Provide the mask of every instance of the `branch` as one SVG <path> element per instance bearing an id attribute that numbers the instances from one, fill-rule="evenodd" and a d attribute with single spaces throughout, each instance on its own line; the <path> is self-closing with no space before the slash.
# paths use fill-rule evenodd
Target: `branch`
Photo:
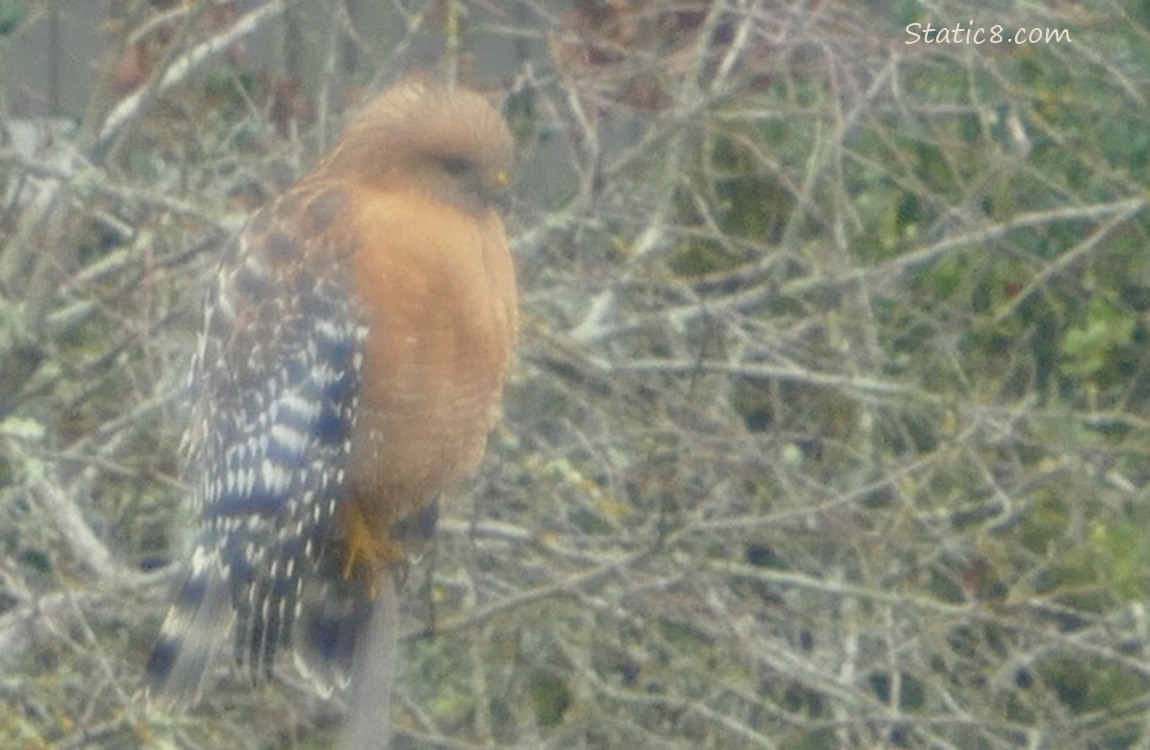
<path id="1" fill-rule="evenodd" d="M 96 152 L 100 153 L 107 149 L 123 127 L 141 115 L 148 105 L 155 97 L 187 79 L 199 66 L 225 50 L 241 38 L 258 29 L 261 25 L 285 11 L 289 4 L 297 0 L 270 0 L 267 3 L 243 16 L 225 32 L 215 35 L 173 60 L 160 78 L 123 99 L 106 118 L 97 140 Z"/>

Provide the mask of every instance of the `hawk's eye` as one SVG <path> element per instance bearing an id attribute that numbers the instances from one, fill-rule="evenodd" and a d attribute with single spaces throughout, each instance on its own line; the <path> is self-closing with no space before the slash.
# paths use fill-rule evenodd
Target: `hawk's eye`
<path id="1" fill-rule="evenodd" d="M 462 176 L 470 173 L 474 170 L 475 166 L 474 162 L 466 158 L 458 156 L 449 156 L 443 158 L 441 161 L 443 168 L 447 173 L 453 176 Z"/>

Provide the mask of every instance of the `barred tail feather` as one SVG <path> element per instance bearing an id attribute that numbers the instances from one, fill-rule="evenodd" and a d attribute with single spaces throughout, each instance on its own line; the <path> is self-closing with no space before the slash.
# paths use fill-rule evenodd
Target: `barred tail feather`
<path id="1" fill-rule="evenodd" d="M 343 577 L 341 555 L 332 554 L 324 556 L 318 577 L 303 592 L 293 630 L 293 652 L 296 666 L 324 696 L 348 687 L 357 660 L 362 657 L 359 648 L 373 610 L 373 584 L 360 574 Z"/>
<path id="2" fill-rule="evenodd" d="M 166 616 L 159 636 L 146 666 L 146 693 L 149 698 L 169 708 L 195 702 L 199 698 L 205 673 L 215 660 L 234 618 L 229 587 L 216 557 L 200 548 L 196 550 L 190 575 L 180 587 L 173 604 Z"/>

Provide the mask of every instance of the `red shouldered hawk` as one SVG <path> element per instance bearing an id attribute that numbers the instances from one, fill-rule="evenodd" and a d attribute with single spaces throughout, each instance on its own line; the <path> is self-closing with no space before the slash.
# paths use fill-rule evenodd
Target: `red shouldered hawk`
<path id="1" fill-rule="evenodd" d="M 438 490 L 476 468 L 495 418 L 517 333 L 517 300 L 513 265 L 497 205 L 507 186 L 513 145 L 504 119 L 475 92 L 409 80 L 379 95 L 352 119 L 330 153 L 291 189 L 257 213 L 227 245 L 206 306 L 202 337 L 192 370 L 193 409 L 186 439 L 186 474 L 200 518 L 186 583 L 179 590 L 147 667 L 150 693 L 178 701 L 195 697 L 211 659 L 232 633 L 233 656 L 257 678 L 270 675 L 277 655 L 287 645 L 323 689 L 345 683 L 349 669 L 372 644 L 358 642 L 384 577 L 404 558 L 402 527 L 420 525 Z"/>

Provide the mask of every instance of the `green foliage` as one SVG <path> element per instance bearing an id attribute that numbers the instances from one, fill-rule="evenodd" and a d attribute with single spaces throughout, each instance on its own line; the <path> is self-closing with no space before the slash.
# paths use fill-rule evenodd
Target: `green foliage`
<path id="1" fill-rule="evenodd" d="M 1101 299 L 1093 299 L 1085 312 L 1085 318 L 1082 323 L 1067 330 L 1062 345 L 1062 370 L 1069 375 L 1087 380 L 1092 380 L 1105 372 L 1121 375 L 1121 369 L 1115 370 L 1115 361 L 1125 348 L 1133 344 L 1132 337 L 1138 323 L 1125 312 Z"/>
<path id="2" fill-rule="evenodd" d="M 27 13 L 27 7 L 25 3 L 20 0 L 0 0 L 0 37 L 12 34 L 24 19 Z"/>
<path id="3" fill-rule="evenodd" d="M 1150 535 L 1150 527 L 1143 518 L 1141 523 L 1135 523 L 1133 519 L 1114 522 L 1096 521 L 1090 533 L 1089 547 L 1099 580 L 1103 582 L 1121 599 L 1133 602 L 1146 600 L 1150 594 L 1150 546 L 1146 543 Z"/>
<path id="4" fill-rule="evenodd" d="M 566 682 L 555 674 L 540 671 L 536 673 L 530 681 L 530 690 L 535 709 L 535 721 L 542 727 L 553 727 L 561 724 L 572 702 L 572 696 Z"/>

